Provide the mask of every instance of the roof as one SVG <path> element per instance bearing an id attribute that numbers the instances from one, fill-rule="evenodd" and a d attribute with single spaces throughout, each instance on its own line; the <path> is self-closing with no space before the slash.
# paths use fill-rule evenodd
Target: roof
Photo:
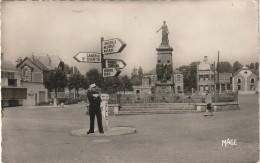
<path id="1" fill-rule="evenodd" d="M 35 59 L 37 59 L 45 65 L 49 70 L 53 70 L 59 66 L 60 62 L 62 62 L 62 61 L 59 56 L 51 55 L 40 55 L 38 56 L 34 56 Z"/>
<path id="2" fill-rule="evenodd" d="M 180 70 L 174 69 L 173 70 L 173 74 L 182 74 L 182 72 L 178 71 Z"/>
<path id="3" fill-rule="evenodd" d="M 219 81 L 220 83 L 224 83 L 227 82 L 227 83 L 231 82 L 232 73 L 219 73 Z M 216 73 L 215 75 L 215 79 L 217 82 L 218 78 L 218 76 Z"/>
<path id="4" fill-rule="evenodd" d="M 12 62 L 6 60 L 2 60 L 1 63 L 1 71 L 5 70 L 6 71 L 18 71 L 14 65 L 13 66 Z"/>
<path id="5" fill-rule="evenodd" d="M 210 70 L 210 66 L 211 67 L 209 63 L 205 62 L 201 62 L 203 63 L 199 63 L 198 66 L 198 70 Z"/>
<path id="6" fill-rule="evenodd" d="M 17 69 L 21 64 L 22 66 L 22 63 L 26 61 L 27 60 L 28 60 L 38 67 L 42 70 L 45 71 L 49 71 L 49 69 L 42 63 L 40 63 L 42 62 L 37 59 L 30 58 L 26 57 L 27 58 L 24 58 L 21 62 L 16 65 Z"/>
<path id="7" fill-rule="evenodd" d="M 49 70 L 40 60 L 31 58 L 27 58 L 31 60 L 30 61 L 34 62 L 39 68 L 45 71 L 49 71 Z"/>
<path id="8" fill-rule="evenodd" d="M 232 75 L 235 76 L 241 71 L 244 70 L 252 71 L 251 72 L 258 76 L 258 72 L 255 70 L 251 69 L 246 66 L 244 66 L 241 68 Z"/>
<path id="9" fill-rule="evenodd" d="M 44 71 L 48 71 L 53 70 L 59 66 L 60 62 L 62 62 L 62 61 L 59 56 L 55 56 L 53 55 L 51 56 L 47 55 L 45 56 L 38 56 L 26 57 L 23 61 L 19 63 L 16 67 L 18 67 L 27 59 L 33 63 L 42 70 Z"/>

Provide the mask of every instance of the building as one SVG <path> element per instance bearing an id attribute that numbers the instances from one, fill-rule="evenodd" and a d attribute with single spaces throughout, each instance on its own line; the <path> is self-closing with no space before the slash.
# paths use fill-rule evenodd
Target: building
<path id="1" fill-rule="evenodd" d="M 174 88 L 174 92 L 178 94 L 180 94 L 184 93 L 184 89 L 183 74 L 178 70 L 174 69 L 173 72 Z"/>
<path id="2" fill-rule="evenodd" d="M 197 65 L 197 91 L 200 93 L 207 91 L 215 90 L 214 75 L 217 72 L 214 72 L 214 66 L 212 64 L 208 63 L 208 60 L 207 56 L 204 56 L 203 62 L 202 62 Z"/>
<path id="3" fill-rule="evenodd" d="M 215 77 L 215 83 L 216 87 L 215 85 L 216 90 L 219 90 L 221 92 L 227 92 L 232 91 L 232 73 L 221 73 L 217 74 L 216 72 Z"/>
<path id="4" fill-rule="evenodd" d="M 240 95 L 241 94 L 253 94 L 257 92 L 258 88 L 258 77 L 257 72 L 245 66 L 243 66 L 243 67 L 233 74 L 232 81 L 233 92 L 234 92 L 238 91 Z"/>
<path id="5" fill-rule="evenodd" d="M 152 92 L 151 79 L 147 76 L 143 76 L 142 79 L 142 85 L 138 86 L 133 86 L 133 90 L 136 95 L 145 94 L 152 94 Z"/>
<path id="6" fill-rule="evenodd" d="M 199 63 L 197 66 L 197 89 L 198 93 L 204 93 L 205 91 L 209 91 L 216 92 L 214 91 L 225 92 L 232 91 L 232 73 L 217 73 L 219 72 L 215 71 L 215 67 L 214 64 L 212 64 L 208 63 L 208 59 L 207 56 L 204 56 L 204 58 L 203 62 Z"/>
<path id="7" fill-rule="evenodd" d="M 36 56 L 32 55 L 31 57 L 27 57 L 22 60 L 18 63 L 16 67 L 21 73 L 21 85 L 27 88 L 27 92 L 28 92 L 26 101 L 25 99 L 24 101 L 24 105 L 37 105 L 39 104 L 48 102 L 48 91 L 44 86 L 43 81 L 44 83 L 44 78 L 48 73 L 56 68 L 61 68 L 65 65 L 64 64 L 60 59 L 58 56 L 48 56 L 50 55 L 42 56 Z"/>
<path id="8" fill-rule="evenodd" d="M 2 60 L 1 69 L 1 92 L 2 100 L 1 98 L 2 106 L 2 107 L 13 106 L 23 105 L 23 100 L 26 100 L 27 98 L 27 88 L 23 87 L 21 84 L 21 74 L 10 61 Z"/>

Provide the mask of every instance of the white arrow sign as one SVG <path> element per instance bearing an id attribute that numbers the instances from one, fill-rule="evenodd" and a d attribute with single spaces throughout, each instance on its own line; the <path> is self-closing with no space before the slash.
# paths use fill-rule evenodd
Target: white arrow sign
<path id="1" fill-rule="evenodd" d="M 104 68 L 103 71 L 103 77 L 107 77 L 118 76 L 121 72 L 121 71 L 115 68 Z"/>
<path id="2" fill-rule="evenodd" d="M 101 55 L 100 53 L 90 52 L 82 52 L 78 53 L 78 54 L 74 56 L 74 59 L 78 61 L 79 62 L 95 63 L 101 63 Z"/>
<path id="3" fill-rule="evenodd" d="M 106 67 L 107 68 L 111 68 L 115 67 L 116 68 L 123 69 L 126 65 L 126 64 L 123 60 L 115 59 L 105 59 Z"/>
<path id="4" fill-rule="evenodd" d="M 122 52 L 122 51 L 126 46 L 126 44 L 121 40 L 117 38 L 113 39 L 107 40 L 102 41 L 102 52 L 104 55 L 118 53 Z"/>

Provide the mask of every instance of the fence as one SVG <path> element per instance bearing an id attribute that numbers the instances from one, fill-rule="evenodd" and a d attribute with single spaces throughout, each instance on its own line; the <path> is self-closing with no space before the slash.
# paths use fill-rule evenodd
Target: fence
<path id="1" fill-rule="evenodd" d="M 201 95 L 195 94 L 187 95 L 167 94 L 169 95 L 147 94 L 141 94 L 137 95 L 133 94 L 124 95 L 120 94 L 114 94 L 110 95 L 109 103 L 112 104 L 122 104 L 120 105 L 129 104 L 148 103 L 201 103 L 205 102 L 205 95 Z M 238 94 L 236 93 L 222 93 L 220 94 L 212 95 L 212 102 L 237 102 L 238 98 Z"/>

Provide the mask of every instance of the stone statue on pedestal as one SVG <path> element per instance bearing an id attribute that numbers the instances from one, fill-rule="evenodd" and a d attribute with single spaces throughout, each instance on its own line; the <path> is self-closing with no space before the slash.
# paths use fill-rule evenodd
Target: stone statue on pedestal
<path id="1" fill-rule="evenodd" d="M 161 29 L 162 31 L 162 41 L 161 45 L 169 45 L 169 41 L 168 36 L 169 32 L 166 24 L 166 21 L 163 21 L 164 24 L 162 25 L 160 29 L 155 32 L 158 33 Z"/>

